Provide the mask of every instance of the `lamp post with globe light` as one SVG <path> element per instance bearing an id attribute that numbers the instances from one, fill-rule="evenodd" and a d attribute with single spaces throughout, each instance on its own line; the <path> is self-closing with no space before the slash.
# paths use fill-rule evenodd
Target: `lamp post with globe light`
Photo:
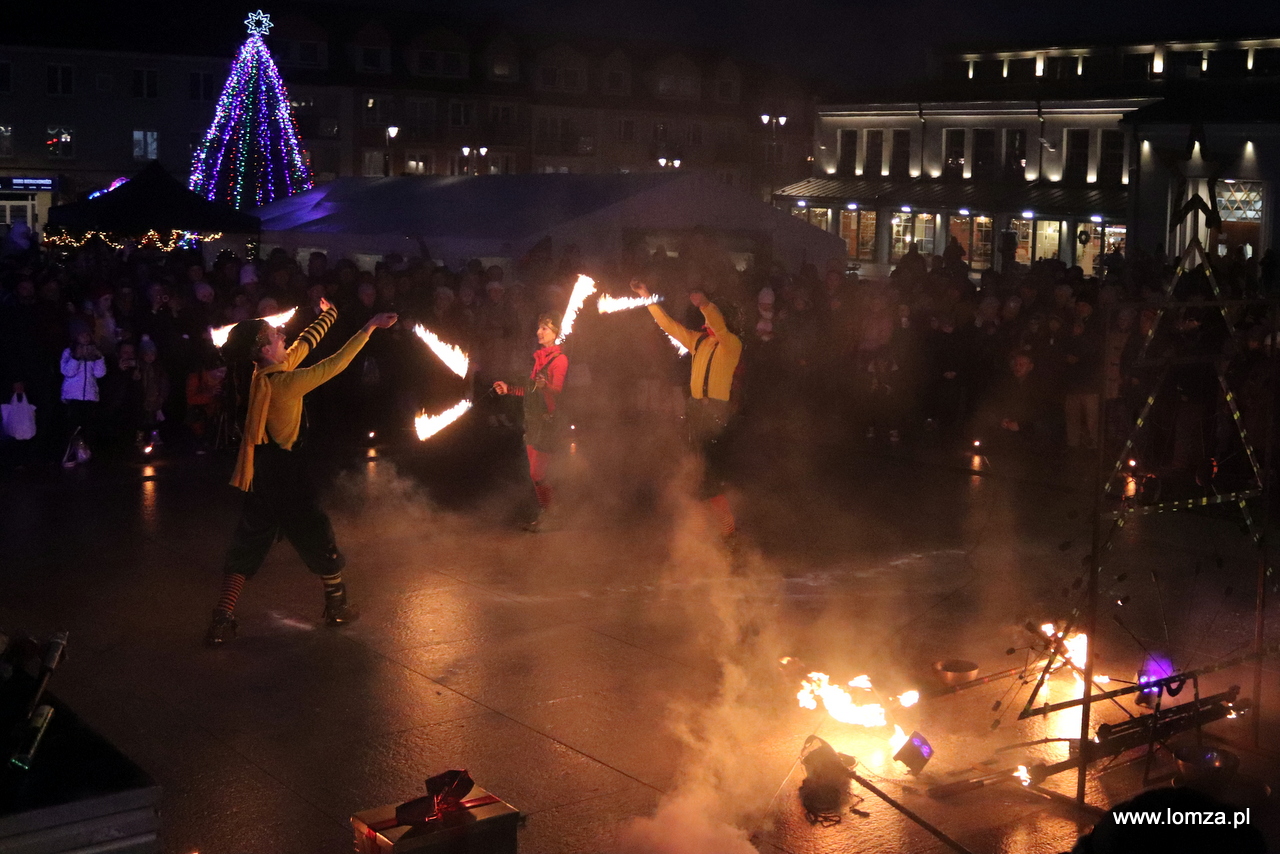
<path id="1" fill-rule="evenodd" d="M 385 175 L 389 178 L 392 174 L 392 153 L 391 149 L 392 143 L 400 130 L 398 126 L 392 125 L 385 128 L 386 149 L 385 164 Z"/>
<path id="2" fill-rule="evenodd" d="M 460 149 L 465 160 L 464 174 L 476 175 L 481 165 L 481 162 L 487 155 L 489 150 L 487 146 L 464 146 Z"/>
<path id="3" fill-rule="evenodd" d="M 768 163 L 769 197 L 771 205 L 774 192 L 775 165 L 778 160 L 777 152 L 778 148 L 777 136 L 778 128 L 785 126 L 788 118 L 784 115 L 774 115 L 762 113 L 760 117 L 762 124 L 770 129 L 770 140 L 768 150 Z"/>

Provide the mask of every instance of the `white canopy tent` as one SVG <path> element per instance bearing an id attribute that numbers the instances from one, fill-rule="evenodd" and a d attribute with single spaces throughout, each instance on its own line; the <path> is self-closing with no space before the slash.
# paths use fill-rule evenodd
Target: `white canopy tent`
<path id="1" fill-rule="evenodd" d="M 584 175 L 546 174 L 446 177 L 343 178 L 260 208 L 263 249 L 317 250 L 367 261 L 395 253 L 407 258 L 429 252 L 433 259 L 454 264 L 470 258 L 515 259 L 547 236 L 557 245 L 576 244 L 587 261 L 601 259 L 621 250 L 638 237 L 667 239 L 696 230 L 733 245 L 772 245 L 774 257 L 792 268 L 806 261 L 823 268 L 831 261 L 843 265 L 845 248 L 843 240 L 735 189 L 696 173 L 672 173 L 637 175 Z"/>

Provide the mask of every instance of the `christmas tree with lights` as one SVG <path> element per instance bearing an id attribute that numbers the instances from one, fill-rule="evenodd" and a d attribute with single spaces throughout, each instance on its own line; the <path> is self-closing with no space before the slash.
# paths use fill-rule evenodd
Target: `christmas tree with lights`
<path id="1" fill-rule="evenodd" d="M 277 198 L 289 196 L 312 187 L 312 179 L 298 142 L 298 132 L 286 90 L 263 37 L 272 25 L 269 16 L 258 10 L 245 20 L 250 35 L 237 54 L 216 107 L 214 118 L 194 158 L 188 187 L 210 200 L 226 202 L 237 208 L 261 206 Z"/>

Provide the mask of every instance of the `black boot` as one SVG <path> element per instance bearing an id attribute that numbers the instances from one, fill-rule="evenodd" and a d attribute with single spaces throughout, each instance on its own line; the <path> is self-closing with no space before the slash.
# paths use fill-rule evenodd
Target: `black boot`
<path id="1" fill-rule="evenodd" d="M 347 602 L 345 583 L 340 583 L 334 588 L 325 592 L 325 606 L 323 618 L 328 625 L 335 626 L 344 625 L 355 621 L 359 616 L 359 610 Z"/>
<path id="2" fill-rule="evenodd" d="M 205 644 L 212 647 L 224 645 L 236 637 L 238 623 L 231 613 L 216 608 L 213 612 L 211 623 L 205 635 Z"/>

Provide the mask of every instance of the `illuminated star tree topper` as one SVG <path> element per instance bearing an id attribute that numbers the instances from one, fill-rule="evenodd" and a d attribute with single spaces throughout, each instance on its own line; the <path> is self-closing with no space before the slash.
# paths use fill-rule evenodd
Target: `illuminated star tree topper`
<path id="1" fill-rule="evenodd" d="M 272 26 L 269 15 L 256 10 L 244 21 L 250 34 L 239 50 L 215 109 L 214 118 L 195 154 L 189 182 L 191 189 L 212 200 L 227 202 L 237 208 L 255 207 L 312 188 L 312 179 L 298 140 L 297 127 L 285 87 L 263 37 Z"/>

